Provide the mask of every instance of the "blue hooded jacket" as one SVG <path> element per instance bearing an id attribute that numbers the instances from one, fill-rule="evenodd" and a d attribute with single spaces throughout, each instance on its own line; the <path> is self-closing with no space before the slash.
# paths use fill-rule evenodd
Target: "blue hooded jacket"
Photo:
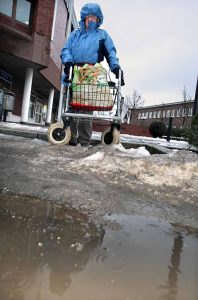
<path id="1" fill-rule="evenodd" d="M 70 35 L 67 42 L 63 48 L 61 52 L 61 59 L 63 64 L 66 64 L 67 62 L 76 63 L 87 63 L 94 64 L 103 61 L 105 56 L 111 70 L 111 71 L 118 67 L 119 67 L 119 60 L 116 56 L 116 50 L 113 42 L 111 38 L 105 30 L 99 28 L 103 21 L 103 15 L 101 9 L 99 5 L 95 3 L 88 3 L 82 7 L 81 12 L 81 21 L 79 22 L 80 28 L 73 31 Z M 89 15 L 93 15 L 98 17 L 98 23 L 89 22 L 88 30 L 86 30 L 85 25 L 85 17 Z"/>

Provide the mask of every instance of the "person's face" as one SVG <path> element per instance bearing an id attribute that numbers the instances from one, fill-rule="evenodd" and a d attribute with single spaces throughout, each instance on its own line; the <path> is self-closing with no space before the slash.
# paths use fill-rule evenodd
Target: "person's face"
<path id="1" fill-rule="evenodd" d="M 92 21 L 90 22 L 95 22 L 96 24 L 97 20 L 97 17 L 92 15 L 88 15 L 90 16 L 86 16 L 85 21 L 85 26 L 87 30 L 88 28 L 89 22 Z"/>

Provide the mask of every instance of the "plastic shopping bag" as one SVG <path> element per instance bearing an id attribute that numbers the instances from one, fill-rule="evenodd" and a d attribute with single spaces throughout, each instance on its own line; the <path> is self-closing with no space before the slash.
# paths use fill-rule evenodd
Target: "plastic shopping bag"
<path id="1" fill-rule="evenodd" d="M 110 92 L 107 80 L 107 71 L 103 68 L 101 64 L 97 63 L 98 64 L 92 65 L 85 64 L 83 67 L 74 66 L 74 75 L 72 83 L 72 100 L 70 104 L 73 108 L 82 110 L 101 111 L 111 110 L 113 106 L 113 98 Z"/>

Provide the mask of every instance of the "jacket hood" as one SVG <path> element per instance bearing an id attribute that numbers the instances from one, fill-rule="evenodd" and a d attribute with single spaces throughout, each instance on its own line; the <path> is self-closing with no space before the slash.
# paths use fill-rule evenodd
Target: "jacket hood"
<path id="1" fill-rule="evenodd" d="M 99 20 L 98 24 L 97 22 L 97 27 L 99 27 L 103 22 L 103 16 L 102 11 L 100 7 L 97 3 L 90 3 L 86 4 L 82 7 L 80 15 L 81 15 L 81 21 L 79 23 L 81 28 L 85 28 L 85 26 L 84 21 L 86 16 L 90 15 L 97 16 Z"/>

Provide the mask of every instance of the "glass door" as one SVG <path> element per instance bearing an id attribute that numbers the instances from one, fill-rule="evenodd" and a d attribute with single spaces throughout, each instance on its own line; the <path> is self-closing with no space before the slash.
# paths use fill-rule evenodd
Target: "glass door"
<path id="1" fill-rule="evenodd" d="M 42 121 L 42 109 L 43 105 L 39 102 L 36 102 L 35 118 L 35 120 L 36 123 L 41 123 Z"/>

